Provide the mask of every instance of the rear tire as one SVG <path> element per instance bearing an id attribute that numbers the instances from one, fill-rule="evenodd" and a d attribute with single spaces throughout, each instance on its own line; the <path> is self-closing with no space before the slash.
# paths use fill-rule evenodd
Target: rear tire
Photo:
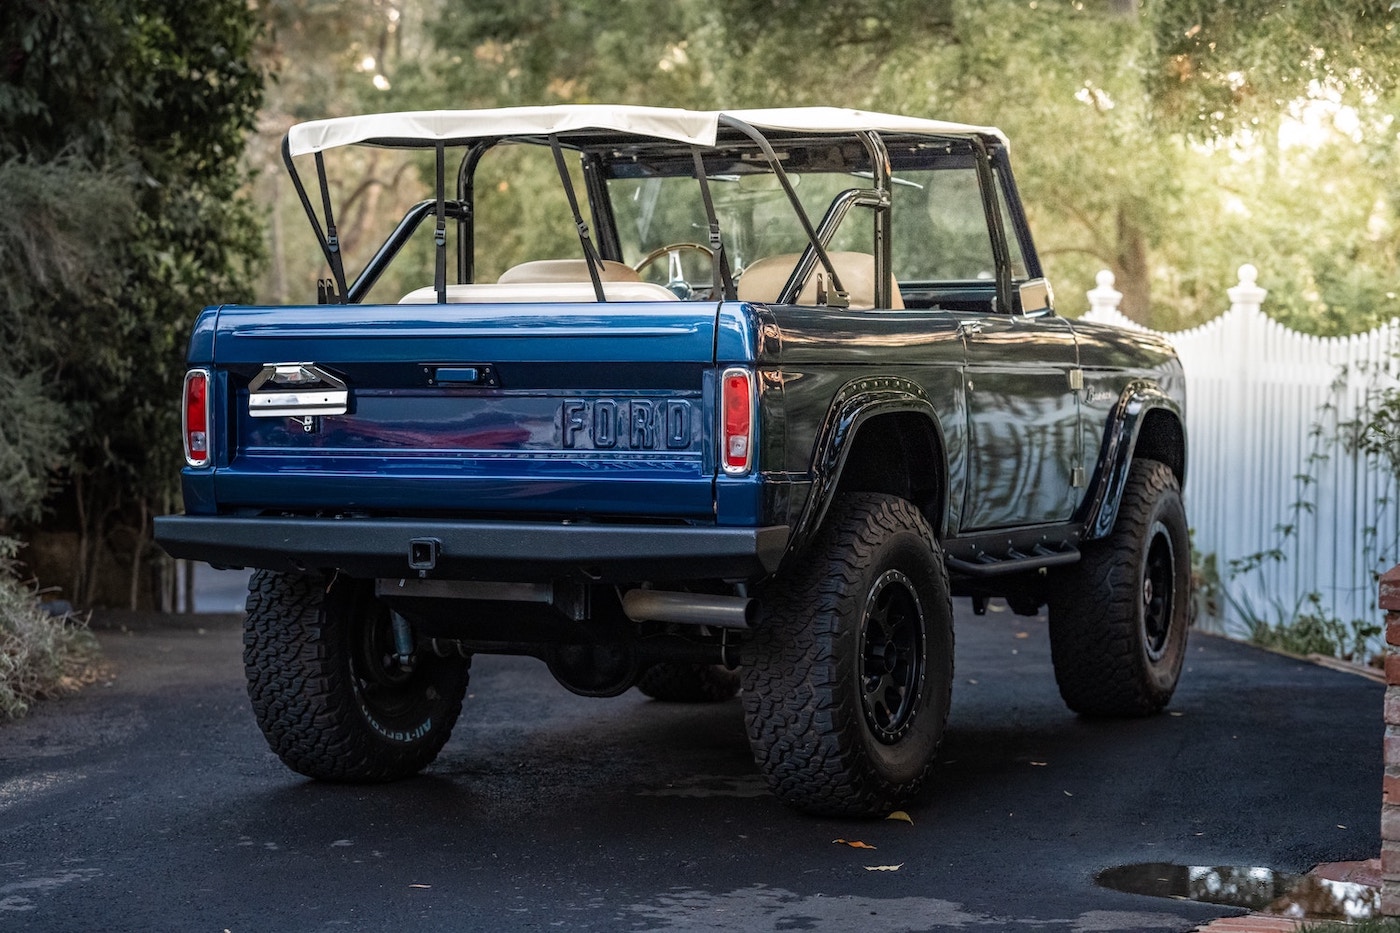
<path id="1" fill-rule="evenodd" d="M 1173 695 L 1184 660 L 1190 613 L 1190 547 L 1186 518 L 1176 477 L 1166 464 L 1150 460 L 1133 461 L 1113 531 L 1106 539 L 1084 545 L 1080 562 L 1059 573 L 1049 603 L 1049 628 L 1055 676 L 1064 702 L 1071 710 L 1087 716 L 1128 717 L 1151 715 L 1165 707 Z"/>
<path id="2" fill-rule="evenodd" d="M 385 782 L 413 775 L 432 762 L 446 742 L 459 715 L 468 680 L 469 661 L 419 655 L 411 671 L 392 661 L 394 640 L 388 607 L 374 597 L 371 582 L 337 576 L 328 583 L 323 578 L 258 571 L 250 579 L 244 638 L 244 664 L 255 717 L 273 751 L 293 770 L 316 779 L 355 783 Z"/>
<path id="3" fill-rule="evenodd" d="M 822 815 L 881 816 L 918 794 L 931 770 L 949 711 L 953 666 L 953 628 L 948 579 L 941 552 L 925 519 L 908 501 L 887 495 L 863 493 L 840 496 L 806 558 L 764 593 L 765 621 L 745 648 L 743 698 L 748 733 L 757 764 L 777 797 L 795 808 Z"/>
<path id="4" fill-rule="evenodd" d="M 644 695 L 660 701 L 682 703 L 710 703 L 728 701 L 738 692 L 740 685 L 740 673 L 718 664 L 661 662 L 650 667 L 638 677 L 636 686 Z"/>

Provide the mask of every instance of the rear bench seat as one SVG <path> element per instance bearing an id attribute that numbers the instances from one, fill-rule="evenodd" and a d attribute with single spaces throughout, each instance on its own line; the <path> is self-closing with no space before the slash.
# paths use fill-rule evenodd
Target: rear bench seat
<path id="1" fill-rule="evenodd" d="M 597 297 L 584 259 L 530 261 L 510 268 L 494 283 L 447 285 L 446 292 L 447 303 L 492 303 L 559 302 L 566 303 L 597 302 Z M 610 301 L 675 301 L 678 297 L 664 286 L 643 281 L 630 266 L 610 260 L 603 260 L 599 271 L 605 297 Z M 438 302 L 437 291 L 432 285 L 413 290 L 399 300 L 401 304 L 425 304 Z"/>

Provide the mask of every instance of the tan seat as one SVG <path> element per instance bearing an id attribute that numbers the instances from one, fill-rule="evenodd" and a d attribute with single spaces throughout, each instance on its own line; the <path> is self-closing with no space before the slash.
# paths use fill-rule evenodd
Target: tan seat
<path id="1" fill-rule="evenodd" d="M 522 283 L 539 284 L 591 282 L 587 261 L 583 259 L 553 259 L 528 261 L 509 268 L 498 279 L 498 284 L 517 284 Z M 602 260 L 599 271 L 601 282 L 642 282 L 641 276 L 627 264 L 611 260 Z"/>
<path id="2" fill-rule="evenodd" d="M 770 303 L 776 301 L 780 291 L 791 275 L 799 258 L 800 254 L 783 254 L 762 258 L 747 266 L 737 281 L 737 295 L 740 300 Z M 844 288 L 847 292 L 851 308 L 859 310 L 875 309 L 875 267 L 873 254 L 837 251 L 828 254 Z M 824 268 L 819 261 L 796 299 L 796 304 L 815 305 L 817 275 L 827 278 Z M 891 309 L 903 309 L 904 305 L 898 283 L 893 281 Z"/>
<path id="3" fill-rule="evenodd" d="M 513 282 L 504 284 L 494 283 L 448 285 L 445 296 L 447 303 L 589 303 L 598 301 L 596 292 L 591 282 Z M 649 282 L 607 281 L 602 283 L 606 301 L 677 301 L 677 296 L 664 286 Z M 439 300 L 435 286 L 426 286 L 413 291 L 401 298 L 399 304 L 433 304 Z"/>

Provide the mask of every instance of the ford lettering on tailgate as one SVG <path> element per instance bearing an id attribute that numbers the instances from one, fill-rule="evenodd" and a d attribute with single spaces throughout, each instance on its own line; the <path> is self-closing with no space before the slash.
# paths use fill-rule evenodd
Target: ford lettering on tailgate
<path id="1" fill-rule="evenodd" d="M 701 435 L 698 406 L 686 399 L 644 399 L 570 398 L 560 404 L 559 421 L 563 449 L 592 450 L 654 450 L 687 451 L 696 447 Z"/>

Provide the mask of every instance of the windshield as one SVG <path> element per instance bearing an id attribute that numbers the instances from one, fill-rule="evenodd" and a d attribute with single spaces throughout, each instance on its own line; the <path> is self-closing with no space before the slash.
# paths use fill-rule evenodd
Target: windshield
<path id="1" fill-rule="evenodd" d="M 891 189 L 893 271 L 897 282 L 989 281 L 994 277 L 995 263 L 977 172 L 971 165 L 897 171 Z M 802 252 L 807 237 L 775 175 L 765 173 L 709 175 L 708 182 L 729 259 L 737 275 L 758 258 Z M 608 185 L 624 261 L 635 264 L 652 252 L 680 243 L 707 244 L 707 224 L 701 191 L 692 177 L 611 178 Z M 810 172 L 788 176 L 813 225 L 817 225 L 844 191 L 869 188 L 868 172 Z M 827 250 L 874 253 L 874 211 L 854 207 L 834 231 Z M 1019 250 L 1013 238 L 1011 244 L 1014 275 L 1024 276 Z"/>
<path id="2" fill-rule="evenodd" d="M 708 180 L 714 207 L 731 265 L 738 272 L 760 257 L 801 252 L 808 240 L 777 178 L 773 174 L 709 175 Z M 708 244 L 707 221 L 700 188 L 693 178 L 674 177 L 616 178 L 608 183 L 624 261 L 635 263 L 655 249 L 682 242 Z M 846 189 L 866 186 L 863 179 L 847 174 L 788 175 L 812 223 L 817 224 L 837 194 Z M 874 236 L 868 223 L 863 236 L 848 222 L 839 229 L 832 247 L 871 251 Z"/>

